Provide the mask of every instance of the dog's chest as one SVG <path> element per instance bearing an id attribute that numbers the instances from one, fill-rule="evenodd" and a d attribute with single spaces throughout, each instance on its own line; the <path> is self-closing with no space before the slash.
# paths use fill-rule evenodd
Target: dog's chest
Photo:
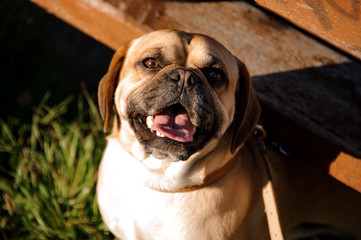
<path id="1" fill-rule="evenodd" d="M 126 159 L 127 154 L 120 149 L 111 149 L 108 144 L 100 169 L 97 193 L 99 207 L 103 218 L 106 224 L 115 235 L 122 239 L 231 239 L 230 236 L 235 235 L 240 225 L 246 214 L 245 212 L 250 201 L 241 195 L 246 191 L 240 188 L 238 192 L 231 186 L 215 186 L 210 188 L 181 193 L 163 193 L 152 190 L 144 186 L 137 181 L 132 173 L 132 166 L 124 163 L 131 159 Z M 226 184 L 221 180 L 219 184 Z M 125 159 L 118 157 L 123 155 Z"/>

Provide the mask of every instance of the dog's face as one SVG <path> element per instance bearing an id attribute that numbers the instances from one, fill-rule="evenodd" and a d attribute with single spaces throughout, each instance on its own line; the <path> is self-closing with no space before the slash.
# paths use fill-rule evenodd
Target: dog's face
<path id="1" fill-rule="evenodd" d="M 188 160 L 193 154 L 205 151 L 209 152 L 218 145 L 220 140 L 231 142 L 228 150 L 233 151 L 244 142 L 251 132 L 259 116 L 259 106 L 250 83 L 249 75 L 244 65 L 220 44 L 210 37 L 171 30 L 153 32 L 124 45 L 115 54 L 110 65 L 109 70 L 100 83 L 99 90 L 99 105 L 101 113 L 105 121 L 105 131 L 109 129 L 110 114 L 115 104 L 116 121 L 117 127 L 115 131 L 119 131 L 121 139 L 125 141 L 138 141 L 146 153 L 160 159 L 166 159 L 171 161 Z"/>

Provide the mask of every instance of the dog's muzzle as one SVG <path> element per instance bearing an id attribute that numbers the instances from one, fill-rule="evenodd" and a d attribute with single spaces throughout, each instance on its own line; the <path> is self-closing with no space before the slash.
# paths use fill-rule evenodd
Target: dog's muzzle
<path id="1" fill-rule="evenodd" d="M 146 151 L 161 159 L 168 158 L 173 161 L 184 160 L 188 159 L 190 155 L 202 148 L 215 134 L 220 123 L 220 119 L 216 117 L 215 105 L 211 94 L 211 90 L 205 79 L 201 74 L 189 69 L 181 68 L 175 69 L 166 69 L 159 72 L 145 85 L 135 90 L 129 95 L 127 108 L 130 124 L 133 128 L 139 141 L 145 146 Z"/>

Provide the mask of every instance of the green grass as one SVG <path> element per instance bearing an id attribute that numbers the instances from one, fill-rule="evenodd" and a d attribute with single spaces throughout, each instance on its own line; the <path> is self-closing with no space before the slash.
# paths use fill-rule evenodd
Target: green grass
<path id="1" fill-rule="evenodd" d="M 105 144 L 105 137 L 102 131 L 102 121 L 94 103 L 86 91 L 76 99 L 70 96 L 57 105 L 50 107 L 46 104 L 49 98 L 49 93 L 34 111 L 31 123 L 25 123 L 20 119 L 8 117 L 6 121 L 0 119 L 0 221 L 0 238 L 5 239 L 114 239 L 103 224 L 97 207 L 95 190 L 97 175 L 97 170 Z M 72 117 L 68 110 L 70 106 L 76 105 L 77 113 Z"/>

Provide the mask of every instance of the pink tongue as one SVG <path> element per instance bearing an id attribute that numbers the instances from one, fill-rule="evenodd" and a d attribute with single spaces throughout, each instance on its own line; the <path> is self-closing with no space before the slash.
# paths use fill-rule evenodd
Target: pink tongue
<path id="1" fill-rule="evenodd" d="M 193 124 L 192 124 L 189 116 L 185 110 L 182 110 L 176 113 L 171 110 L 170 108 L 166 108 L 160 113 L 155 116 L 154 122 L 151 131 L 156 131 L 160 133 L 164 134 L 164 136 L 177 141 L 182 142 L 188 142 L 193 141 Z"/>

